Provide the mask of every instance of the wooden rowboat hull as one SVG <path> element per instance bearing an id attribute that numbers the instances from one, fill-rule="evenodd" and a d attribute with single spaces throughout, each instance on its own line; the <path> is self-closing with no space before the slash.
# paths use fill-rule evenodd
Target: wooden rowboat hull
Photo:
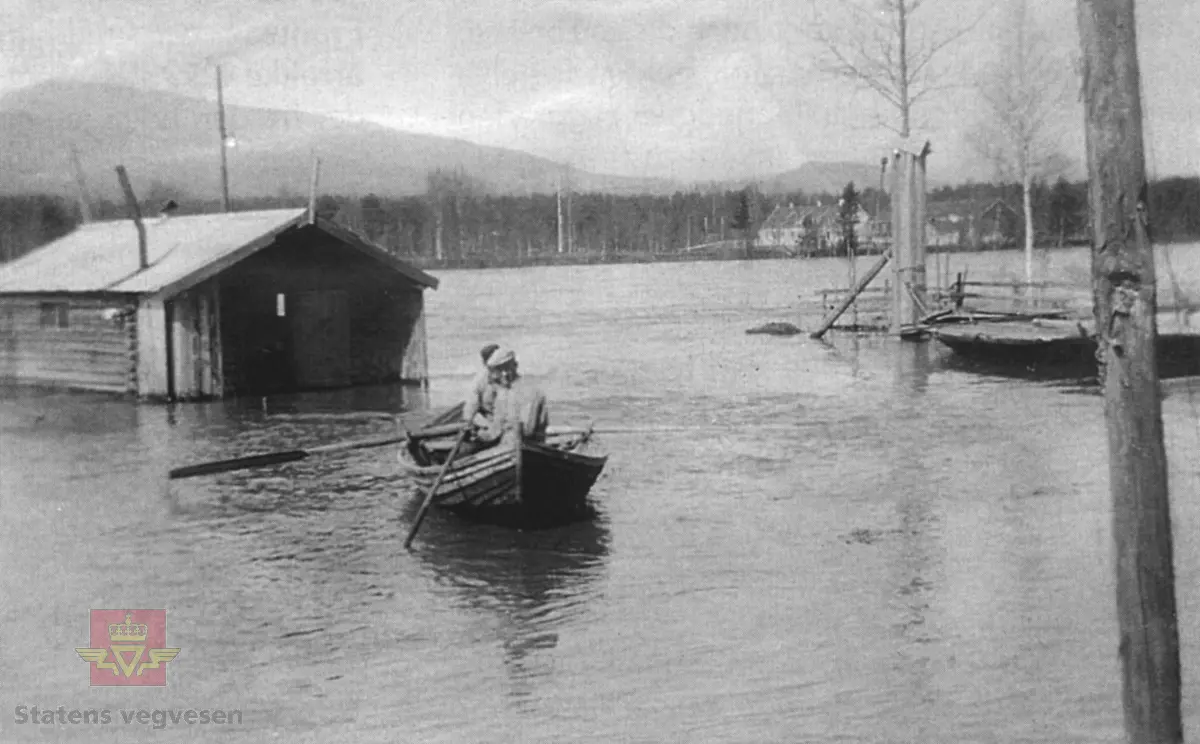
<path id="1" fill-rule="evenodd" d="M 979 326 L 938 328 L 933 334 L 941 343 L 964 357 L 995 365 L 1036 366 L 1046 365 L 1071 367 L 1083 374 L 1094 373 L 1096 368 L 1095 354 L 1096 346 L 1093 339 L 1081 335 L 1053 334 L 1040 335 L 1029 331 L 1006 334 L 989 329 L 981 331 Z"/>
<path id="2" fill-rule="evenodd" d="M 1011 323 L 989 323 L 976 325 L 943 327 L 933 331 L 938 340 L 963 358 L 997 368 L 1013 367 L 1081 377 L 1094 377 L 1098 372 L 1095 335 L 1082 333 L 1077 327 L 1073 332 L 1068 324 L 1051 328 Z M 1156 340 L 1158 373 L 1161 378 L 1189 376 L 1200 374 L 1200 333 L 1189 331 L 1159 332 Z"/>
<path id="3" fill-rule="evenodd" d="M 577 436 L 546 444 L 526 442 L 521 445 L 519 463 L 516 448 L 494 448 L 455 461 L 445 475 L 434 499 L 434 506 L 471 520 L 518 527 L 552 527 L 586 519 L 592 513 L 587 497 L 606 464 L 607 457 L 587 455 L 572 451 L 587 438 Z M 431 487 L 441 469 L 441 463 L 418 464 L 413 448 L 404 449 L 400 465 L 424 493 Z"/>

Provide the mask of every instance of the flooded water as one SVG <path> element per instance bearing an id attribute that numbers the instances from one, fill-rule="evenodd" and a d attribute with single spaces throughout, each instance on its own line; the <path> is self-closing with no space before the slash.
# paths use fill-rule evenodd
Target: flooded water
<path id="1" fill-rule="evenodd" d="M 960 370 L 938 345 L 832 333 L 829 343 L 743 333 L 772 319 L 813 327 L 819 318 L 797 316 L 797 295 L 844 282 L 844 265 L 817 260 L 445 272 L 428 301 L 432 385 L 427 394 L 393 387 L 199 405 L 141 406 L 91 395 L 4 390 L 0 426 L 0 655 L 0 737 L 3 741 L 454 742 L 966 742 L 1122 741 L 1105 431 L 1100 397 L 1069 385 L 984 376 Z M 167 484 L 167 469 L 198 461 L 391 433 L 396 424 L 381 412 L 416 412 L 452 402 L 465 389 L 489 340 L 515 346 L 524 372 L 548 391 L 553 424 L 593 420 L 598 428 L 688 426 L 688 433 L 601 433 L 596 442 L 611 458 L 593 493 L 596 521 L 537 534 L 474 526 L 432 511 L 411 554 L 401 547 L 419 498 L 397 475 L 392 452 L 374 450 Z M 1200 727 L 1200 391 L 1187 382 L 1170 384 L 1164 412 L 1171 478 L 1187 731 Z M 182 651 L 168 666 L 166 688 L 89 687 L 88 666 L 74 650 L 87 645 L 89 608 L 167 608 L 167 642 Z M 125 724 L 118 710 L 217 709 L 243 713 L 234 725 Z M 113 711 L 110 725 L 17 723 L 17 706 Z M 955 256 L 951 271 L 969 265 L 972 278 L 1019 276 L 1017 254 Z M 1187 291 L 1200 292 L 1200 246 L 1175 246 L 1170 257 Z M 1087 281 L 1085 252 L 1054 253 L 1049 269 L 1056 278 Z"/>

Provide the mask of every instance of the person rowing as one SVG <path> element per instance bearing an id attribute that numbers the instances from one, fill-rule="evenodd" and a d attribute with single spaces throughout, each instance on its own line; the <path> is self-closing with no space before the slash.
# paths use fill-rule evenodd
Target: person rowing
<path id="1" fill-rule="evenodd" d="M 487 361 L 489 388 L 493 394 L 491 416 L 481 415 L 477 409 L 471 410 L 471 424 L 475 426 L 472 438 L 474 442 L 483 447 L 497 446 L 514 446 L 517 427 L 521 426 L 525 439 L 539 442 L 544 441 L 549 424 L 548 408 L 544 394 L 520 375 L 518 361 L 512 349 L 501 347 L 493 351 Z"/>
<path id="2" fill-rule="evenodd" d="M 493 416 L 496 393 L 496 389 L 491 380 L 491 372 L 488 366 L 488 360 L 495 351 L 500 348 L 498 344 L 490 343 L 482 347 L 480 353 L 483 366 L 473 379 L 472 386 L 464 401 L 463 414 L 463 420 L 473 426 L 486 424 Z"/>

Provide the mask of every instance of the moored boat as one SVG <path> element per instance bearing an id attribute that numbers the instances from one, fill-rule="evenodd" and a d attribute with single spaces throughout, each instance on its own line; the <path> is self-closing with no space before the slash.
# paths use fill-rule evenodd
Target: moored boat
<path id="1" fill-rule="evenodd" d="M 551 428 L 544 442 L 525 440 L 518 446 L 501 446 L 458 457 L 450 464 L 438 488 L 433 505 L 469 519 L 519 527 L 550 527 L 581 520 L 591 514 L 587 496 L 607 462 L 607 457 L 582 453 L 590 438 L 590 430 L 564 430 Z M 401 467 L 425 493 L 434 484 L 454 446 L 454 433 L 425 438 L 420 430 L 411 436 L 401 450 Z M 443 428 L 451 416 L 444 414 L 434 421 Z"/>
<path id="2" fill-rule="evenodd" d="M 934 328 L 933 334 L 940 342 L 965 359 L 985 364 L 996 368 L 1011 367 L 1083 377 L 1093 377 L 1099 372 L 1096 357 L 1097 345 L 1093 324 L 1089 320 L 1075 321 L 1040 320 L 1026 323 L 1012 322 L 970 323 Z M 1159 376 L 1165 378 L 1200 375 L 1200 330 L 1184 327 L 1163 328 L 1156 336 L 1157 361 Z"/>

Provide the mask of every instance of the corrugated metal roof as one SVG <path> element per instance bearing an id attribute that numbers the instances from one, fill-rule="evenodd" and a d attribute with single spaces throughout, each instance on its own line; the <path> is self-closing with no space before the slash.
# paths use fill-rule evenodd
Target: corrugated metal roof
<path id="1" fill-rule="evenodd" d="M 5 265 L 0 265 L 0 292 L 111 292 L 152 293 L 180 280 L 240 248 L 300 223 L 306 212 L 302 208 L 153 218 L 144 220 L 149 267 L 140 272 L 137 230 L 132 220 L 90 223 Z"/>
<path id="2" fill-rule="evenodd" d="M 132 220 L 90 223 L 0 268 L 0 293 L 105 292 L 152 294 L 169 288 L 173 292 L 213 271 L 210 267 L 246 257 L 233 255 L 242 252 L 247 256 L 269 244 L 275 236 L 306 221 L 305 209 L 284 209 L 144 219 L 149 267 L 140 271 L 137 230 Z M 368 253 L 422 285 L 437 286 L 437 280 L 404 263 L 357 236 L 319 222 L 320 228 Z"/>

